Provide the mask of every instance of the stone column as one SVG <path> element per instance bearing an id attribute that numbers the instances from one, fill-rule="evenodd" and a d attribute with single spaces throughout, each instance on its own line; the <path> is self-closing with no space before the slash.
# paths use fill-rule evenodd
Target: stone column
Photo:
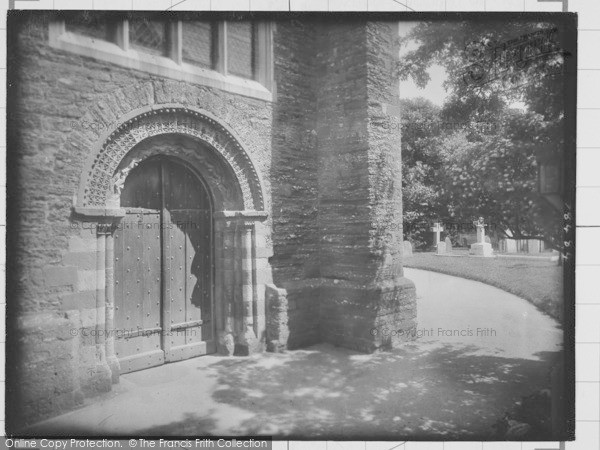
<path id="1" fill-rule="evenodd" d="M 114 238 L 113 234 L 119 221 L 125 216 L 125 211 L 119 208 L 104 208 L 74 207 L 74 215 L 78 220 L 96 223 L 96 323 L 95 327 L 96 335 L 95 341 L 96 353 L 96 367 L 91 372 L 91 383 L 94 391 L 109 391 L 111 383 L 117 383 L 119 379 L 120 366 L 115 354 L 114 341 L 115 326 L 114 321 Z"/>
<path id="2" fill-rule="evenodd" d="M 479 226 L 478 224 L 477 229 L 477 242 L 480 243 L 484 243 L 485 241 L 485 230 L 484 226 Z"/>
<path id="3" fill-rule="evenodd" d="M 215 297 L 215 302 L 221 305 L 215 309 L 221 314 L 221 317 L 217 317 L 217 343 L 219 353 L 226 355 L 232 355 L 234 352 L 234 313 L 233 303 L 235 294 L 235 228 L 231 221 L 227 220 L 219 221 L 220 237 L 222 245 L 221 249 L 216 248 L 216 252 L 222 255 L 220 262 L 216 267 L 222 270 L 222 275 L 217 275 L 217 279 L 221 281 L 221 288 L 217 290 L 220 295 Z"/>
<path id="4" fill-rule="evenodd" d="M 96 224 L 96 287 L 95 294 L 96 298 L 95 313 L 94 340 L 95 366 L 87 368 L 85 380 L 82 383 L 85 389 L 94 392 L 105 392 L 111 390 L 112 378 L 111 371 L 107 364 L 105 346 L 106 329 L 105 312 L 105 294 L 106 290 L 105 277 L 106 270 L 105 263 L 105 255 L 106 237 L 110 232 L 110 225 L 101 221 Z"/>
<path id="5" fill-rule="evenodd" d="M 217 274 L 216 279 L 222 287 L 217 287 L 215 302 L 223 305 L 216 306 L 218 346 L 220 354 L 247 355 L 262 350 L 263 344 L 257 332 L 258 301 L 256 297 L 255 274 L 255 260 L 256 254 L 255 241 L 255 222 L 266 219 L 266 213 L 259 211 L 221 211 L 215 213 L 217 236 L 215 243 L 222 242 L 222 249 L 215 248 L 215 255 L 222 254 L 222 258 L 217 257 L 217 270 L 222 270 L 222 275 Z"/>
<path id="6" fill-rule="evenodd" d="M 108 268 L 106 261 L 106 236 L 110 233 L 105 224 L 98 224 L 96 240 L 97 245 L 96 252 L 96 311 L 97 317 L 95 329 L 96 334 L 95 339 L 96 346 L 101 356 L 101 359 L 104 359 L 105 352 L 104 345 L 106 337 L 105 330 L 106 322 L 102 316 L 105 310 L 106 290 L 106 279 Z"/>
<path id="7" fill-rule="evenodd" d="M 111 378 L 113 383 L 119 382 L 120 365 L 115 353 L 114 318 L 115 301 L 114 294 L 114 237 L 111 229 L 106 235 L 105 240 L 105 297 L 104 301 L 105 305 L 105 328 L 106 332 L 105 347 L 106 360 L 111 371 Z"/>
<path id="8" fill-rule="evenodd" d="M 398 333 L 390 337 L 390 330 L 410 330 L 416 326 L 416 294 L 414 284 L 403 276 L 402 257 L 402 205 L 400 117 L 396 68 L 398 57 L 398 24 L 393 22 L 353 21 L 345 24 L 323 25 L 318 34 L 319 53 L 316 58 L 321 82 L 316 86 L 317 112 L 315 117 L 318 139 L 318 188 L 319 192 L 318 219 L 321 237 L 319 248 L 319 274 L 322 279 L 319 289 L 319 336 L 323 341 L 367 352 L 399 345 L 409 333 Z"/>
<path id="9" fill-rule="evenodd" d="M 224 258 L 225 260 L 223 222 L 221 221 L 215 221 L 214 254 L 215 273 L 214 284 L 214 309 L 215 327 L 217 350 L 220 353 L 225 353 L 222 348 L 223 342 L 223 331 L 225 328 L 224 302 L 220 300 L 224 298 Z"/>
<path id="10" fill-rule="evenodd" d="M 254 222 L 243 221 L 239 223 L 241 238 L 241 250 L 242 312 L 242 326 L 244 343 L 248 346 L 249 354 L 255 349 L 257 337 L 255 332 L 254 323 L 254 313 L 255 305 L 253 279 L 253 240 Z"/>

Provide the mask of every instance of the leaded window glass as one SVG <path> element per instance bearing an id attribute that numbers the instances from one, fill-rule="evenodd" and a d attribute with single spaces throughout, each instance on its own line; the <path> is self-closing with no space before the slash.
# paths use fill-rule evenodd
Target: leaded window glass
<path id="1" fill-rule="evenodd" d="M 270 69 L 264 66 L 271 64 L 270 24 L 266 23 L 257 23 L 247 20 L 210 20 L 205 16 L 189 14 L 180 18 L 175 15 L 168 18 L 150 12 L 122 14 L 111 12 L 90 14 L 85 12 L 75 14 L 70 12 L 64 15 L 62 21 L 50 28 L 52 41 L 65 30 L 69 32 L 65 39 L 70 41 L 69 45 L 78 45 L 82 48 L 93 46 L 113 56 L 115 64 L 130 66 L 129 60 L 136 60 L 141 69 L 165 75 L 160 66 L 185 73 L 187 78 L 194 77 L 202 80 L 206 77 L 230 83 L 229 89 L 238 91 L 240 86 L 251 87 L 256 85 L 239 82 L 236 77 L 255 81 L 270 89 L 272 81 Z M 109 41 L 114 45 L 98 42 L 96 47 L 95 40 Z M 76 41 L 71 33 L 85 37 Z M 264 94 L 254 92 L 259 96 Z"/>
<path id="2" fill-rule="evenodd" d="M 229 73 L 242 77 L 252 79 L 254 74 L 254 27 L 250 21 L 232 21 L 226 23 L 227 35 L 227 65 Z"/>
<path id="3" fill-rule="evenodd" d="M 192 64 L 209 68 L 213 68 L 214 55 L 213 57 L 214 50 L 216 26 L 213 22 L 197 21 L 183 21 L 182 26 L 182 53 L 183 61 Z"/>
<path id="4" fill-rule="evenodd" d="M 129 21 L 129 28 L 130 44 L 132 48 L 151 54 L 163 56 L 167 54 L 168 45 L 167 32 L 167 22 L 163 21 L 146 18 L 136 18 Z"/>
<path id="5" fill-rule="evenodd" d="M 96 39 L 110 41 L 114 40 L 114 21 L 109 20 L 106 14 L 97 12 L 91 13 L 87 11 L 72 17 L 67 18 L 65 21 L 65 27 L 66 31 L 89 37 Z"/>

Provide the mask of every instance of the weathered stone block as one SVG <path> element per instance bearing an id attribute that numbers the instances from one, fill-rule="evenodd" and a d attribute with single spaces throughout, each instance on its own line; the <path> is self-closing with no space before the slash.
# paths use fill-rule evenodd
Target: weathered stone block
<path id="1" fill-rule="evenodd" d="M 97 239 L 92 235 L 88 233 L 86 236 L 84 232 L 84 236 L 70 236 L 68 241 L 69 251 L 74 253 L 83 252 L 96 252 L 97 248 Z"/>
<path id="2" fill-rule="evenodd" d="M 94 307 L 87 309 L 81 309 L 79 314 L 80 318 L 80 323 L 82 327 L 90 328 L 94 328 L 98 324 L 102 324 L 104 321 L 104 308 L 98 309 Z"/>
<path id="3" fill-rule="evenodd" d="M 77 341 L 72 332 L 78 326 L 71 319 L 49 313 L 23 315 L 18 322 L 14 342 L 18 355 L 14 362 L 19 374 L 19 383 L 12 384 L 15 389 L 10 395 L 12 400 L 20 402 L 22 407 L 14 411 L 13 424 L 26 425 L 60 412 L 64 412 L 75 407 L 81 400 L 81 394 L 74 364 L 77 360 Z"/>
<path id="4" fill-rule="evenodd" d="M 402 340 L 402 336 L 386 336 L 379 330 L 383 327 L 396 330 L 400 329 L 407 330 L 415 326 L 416 308 L 416 295 L 414 283 L 405 278 L 399 278 L 393 284 L 378 286 L 362 286 L 349 284 L 325 286 L 321 288 L 320 317 L 320 337 L 327 342 L 365 352 L 370 352 L 380 349 L 386 349 L 396 347 Z"/>
<path id="5" fill-rule="evenodd" d="M 95 252 L 69 252 L 64 255 L 62 259 L 62 264 L 68 266 L 76 266 L 80 270 L 96 270 L 98 257 L 100 257 L 102 262 L 104 258 L 104 253 L 100 253 L 93 251 Z"/>
<path id="6" fill-rule="evenodd" d="M 267 351 L 276 352 L 280 352 L 287 349 L 287 342 L 289 337 L 288 320 L 288 306 L 287 293 L 284 289 L 280 289 L 270 284 L 265 286 L 265 298 L 267 315 L 266 320 L 266 339 Z"/>
<path id="7" fill-rule="evenodd" d="M 228 332 L 221 332 L 218 337 L 217 348 L 218 353 L 225 356 L 229 356 L 234 354 L 235 348 L 235 344 L 233 334 Z"/>
<path id="8" fill-rule="evenodd" d="M 46 286 L 50 287 L 67 286 L 72 286 L 77 284 L 78 277 L 77 276 L 77 268 L 73 266 L 47 266 L 43 268 L 43 275 Z"/>
<path id="9" fill-rule="evenodd" d="M 87 291 L 83 292 L 80 292 L 62 295 L 60 298 L 61 302 L 61 309 L 66 311 L 69 310 L 78 310 L 94 308 L 96 307 L 96 291 Z"/>
<path id="10" fill-rule="evenodd" d="M 80 291 L 85 291 L 94 290 L 100 287 L 104 287 L 105 283 L 104 278 L 104 270 L 77 270 L 77 289 Z"/>

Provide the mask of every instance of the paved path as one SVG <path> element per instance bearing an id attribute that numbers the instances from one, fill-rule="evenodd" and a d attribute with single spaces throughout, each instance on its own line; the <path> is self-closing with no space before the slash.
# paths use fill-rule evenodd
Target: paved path
<path id="1" fill-rule="evenodd" d="M 489 437 L 492 424 L 522 397 L 545 386 L 551 366 L 559 355 L 562 333 L 555 322 L 525 301 L 498 289 L 473 281 L 415 269 L 407 269 L 405 274 L 417 284 L 419 325 L 415 332 L 420 338 L 398 350 L 366 355 L 324 344 L 282 354 L 269 353 L 251 357 L 230 357 L 206 356 L 122 376 L 114 391 L 89 406 L 40 424 L 32 431 L 58 434 L 129 435 L 274 435 L 294 437 L 385 438 L 420 437 L 448 439 L 459 436 L 473 439 Z"/>
<path id="2" fill-rule="evenodd" d="M 529 302 L 495 287 L 479 282 L 429 271 L 405 268 L 405 276 L 414 281 L 417 287 L 418 303 L 417 315 L 419 324 L 416 330 L 421 342 L 439 344 L 443 343 L 455 346 L 472 346 L 472 354 L 538 360 L 544 352 L 553 352 L 560 349 L 562 341 L 562 331 L 555 320 L 542 313 Z"/>

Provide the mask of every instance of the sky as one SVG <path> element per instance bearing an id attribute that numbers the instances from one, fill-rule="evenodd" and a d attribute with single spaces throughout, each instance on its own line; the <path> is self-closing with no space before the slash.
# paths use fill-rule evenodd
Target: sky
<path id="1" fill-rule="evenodd" d="M 442 106 L 449 93 L 444 89 L 443 84 L 447 77 L 447 73 L 443 66 L 434 64 L 429 68 L 428 72 L 430 76 L 430 81 L 424 89 L 417 87 L 410 77 L 406 80 L 401 80 L 399 84 L 399 94 L 401 99 L 408 99 L 422 97 L 429 100 L 436 105 Z M 405 36 L 419 22 L 400 22 L 399 27 L 399 36 Z M 400 59 L 405 54 L 418 46 L 414 43 L 409 43 L 400 49 Z M 512 102 L 509 107 L 520 109 L 525 109 L 525 104 L 522 102 Z"/>
<path id="2" fill-rule="evenodd" d="M 431 78 L 427 86 L 423 89 L 418 88 L 411 78 L 400 82 L 400 98 L 405 99 L 409 98 L 424 97 L 440 107 L 443 104 L 448 94 L 442 86 L 447 77 L 447 73 L 443 67 L 438 65 L 432 65 L 428 71 Z M 400 22 L 399 29 L 399 34 L 401 37 L 407 34 L 413 27 L 417 25 L 417 22 Z M 400 49 L 400 58 L 408 52 L 416 48 L 416 45 L 410 43 Z"/>
<path id="3" fill-rule="evenodd" d="M 436 65 L 432 65 L 428 71 L 431 78 L 428 84 L 424 89 L 419 89 L 410 77 L 404 81 L 400 81 L 400 98 L 407 99 L 405 98 L 424 97 L 440 107 L 443 104 L 448 94 L 441 84 L 448 78 L 445 70 L 442 66 Z"/>

